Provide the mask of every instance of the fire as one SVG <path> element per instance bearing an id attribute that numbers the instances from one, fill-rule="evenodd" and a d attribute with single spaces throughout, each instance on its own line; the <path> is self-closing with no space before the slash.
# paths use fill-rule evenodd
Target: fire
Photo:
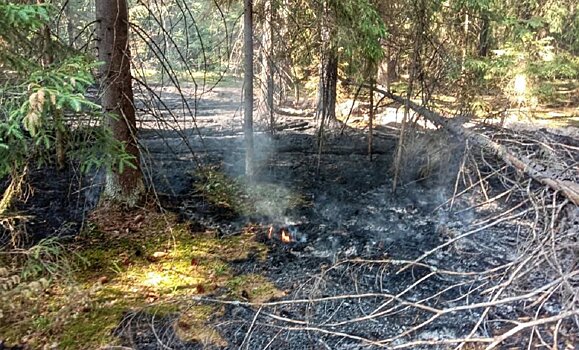
<path id="1" fill-rule="evenodd" d="M 283 243 L 291 243 L 291 237 L 288 232 L 287 233 L 285 229 L 282 229 L 281 234 L 281 239 Z"/>
<path id="2" fill-rule="evenodd" d="M 298 241 L 294 235 L 291 227 L 283 227 L 279 228 L 275 225 L 271 225 L 267 230 L 267 240 L 280 241 L 285 244 L 290 244 Z"/>
<path id="3" fill-rule="evenodd" d="M 268 233 L 268 239 L 270 240 L 272 239 L 273 231 L 273 226 L 270 226 Z"/>

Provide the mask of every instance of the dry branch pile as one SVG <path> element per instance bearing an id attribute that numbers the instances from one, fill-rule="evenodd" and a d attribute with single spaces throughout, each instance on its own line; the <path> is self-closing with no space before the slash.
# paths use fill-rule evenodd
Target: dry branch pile
<path id="1" fill-rule="evenodd" d="M 407 105 L 418 114 L 436 125 L 444 128 L 458 137 L 468 140 L 483 149 L 498 157 L 508 165 L 523 173 L 527 176 L 554 190 L 559 191 L 576 205 L 579 205 L 579 168 L 573 152 L 577 153 L 579 149 L 576 144 L 563 144 L 559 142 L 549 143 L 544 140 L 526 139 L 539 148 L 544 146 L 543 151 L 551 153 L 555 156 L 554 150 L 558 150 L 559 155 L 563 156 L 559 164 L 537 162 L 526 157 L 528 155 L 514 153 L 506 145 L 493 141 L 492 137 L 487 136 L 462 127 L 460 124 L 420 105 L 384 90 L 374 88 L 374 90 L 400 103 Z M 571 158 L 571 163 L 565 160 Z"/>

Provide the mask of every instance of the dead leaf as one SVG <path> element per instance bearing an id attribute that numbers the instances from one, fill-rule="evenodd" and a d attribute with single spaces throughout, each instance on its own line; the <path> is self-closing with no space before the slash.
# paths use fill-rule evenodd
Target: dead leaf
<path id="1" fill-rule="evenodd" d="M 152 262 L 156 262 L 164 258 L 168 255 L 166 252 L 155 252 L 147 258 L 148 260 Z"/>
<path id="2" fill-rule="evenodd" d="M 148 292 L 146 295 L 146 302 L 151 303 L 155 301 L 159 298 L 159 294 L 154 292 Z"/>
<path id="3" fill-rule="evenodd" d="M 179 320 L 177 326 L 178 324 L 178 327 L 182 329 L 187 330 L 191 329 L 191 325 L 186 322 L 182 320 Z"/>
<path id="4" fill-rule="evenodd" d="M 137 224 L 141 223 L 144 219 L 144 215 L 140 214 L 138 215 L 133 219 L 133 223 L 136 224 Z"/>
<path id="5" fill-rule="evenodd" d="M 205 293 L 205 289 L 202 284 L 198 284 L 196 288 L 196 290 L 198 294 L 202 294 Z"/>
<path id="6" fill-rule="evenodd" d="M 168 255 L 167 254 L 166 252 L 154 252 L 153 255 L 153 257 L 158 258 L 162 258 Z"/>

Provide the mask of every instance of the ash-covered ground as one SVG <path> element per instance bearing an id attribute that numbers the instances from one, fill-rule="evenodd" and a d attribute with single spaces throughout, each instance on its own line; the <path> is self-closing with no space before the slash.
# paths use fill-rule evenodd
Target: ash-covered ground
<path id="1" fill-rule="evenodd" d="M 265 276 L 286 295 L 267 304 L 255 304 L 250 300 L 226 300 L 218 293 L 203 300 L 191 300 L 192 304 L 222 304 L 225 312 L 206 321 L 228 344 L 180 342 L 173 329 L 175 317 L 154 318 L 145 313 L 133 317 L 123 336 L 128 345 L 141 349 L 169 348 L 174 349 L 216 348 L 263 349 L 360 349 L 396 347 L 414 349 L 452 348 L 454 339 L 494 337 L 505 332 L 506 321 L 528 316 L 524 302 L 514 301 L 505 307 L 486 309 L 483 304 L 491 299 L 480 292 L 500 282 L 501 269 L 518 258 L 517 244 L 527 233 L 528 226 L 520 216 L 484 227 L 519 199 L 513 198 L 488 206 L 474 207 L 476 194 L 468 194 L 456 199 L 452 212 L 440 207 L 452 196 L 463 151 L 462 145 L 451 141 L 443 147 L 450 153 L 444 164 L 422 181 L 405 180 L 406 184 L 392 192 L 391 166 L 397 140 L 378 128 L 374 141 L 374 155 L 371 161 L 367 154 L 367 136 L 363 130 L 347 128 L 344 134 L 334 130 L 325 136 L 322 154 L 317 152 L 314 121 L 308 118 L 282 118 L 277 122 L 290 127 L 273 135 L 263 130 L 255 134 L 258 170 L 255 182 L 274 186 L 284 193 L 295 193 L 306 200 L 303 206 L 289 208 L 282 199 L 270 198 L 256 215 L 225 219 L 191 194 L 196 181 L 195 172 L 196 164 L 213 165 L 232 177 L 242 176 L 245 157 L 240 117 L 237 113 L 234 91 L 216 91 L 220 101 L 229 99 L 231 104 L 216 102 L 219 113 L 207 112 L 213 105 L 210 100 L 202 104 L 197 123 L 202 139 L 191 129 L 179 134 L 149 129 L 141 132 L 147 163 L 157 190 L 172 201 L 171 207 L 185 219 L 213 229 L 225 236 L 239 234 L 246 224 L 257 225 L 265 237 L 269 226 L 276 232 L 284 228 L 291 233 L 292 242 L 287 244 L 278 239 L 265 240 L 271 248 L 265 262 L 254 257 L 233 264 L 239 274 L 251 272 Z M 527 340 L 523 334 L 501 344 L 517 348 Z M 547 302 L 544 309 L 554 314 L 562 310 L 556 303 Z M 430 251 L 418 264 L 408 264 Z M 467 237 L 453 241 L 465 232 Z M 479 303 L 480 307 L 467 307 Z"/>

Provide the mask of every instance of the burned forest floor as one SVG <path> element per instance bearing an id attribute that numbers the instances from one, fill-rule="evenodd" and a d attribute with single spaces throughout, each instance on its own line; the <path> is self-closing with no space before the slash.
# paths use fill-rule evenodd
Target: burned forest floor
<path id="1" fill-rule="evenodd" d="M 17 257 L 0 256 L 6 267 L 0 267 L 0 348 L 85 349 L 360 349 L 389 348 L 424 349 L 451 349 L 461 345 L 466 349 L 539 347 L 547 344 L 555 349 L 573 349 L 577 341 L 577 252 L 571 243 L 554 263 L 561 275 L 550 276 L 533 254 L 535 237 L 543 239 L 538 207 L 549 209 L 550 203 L 535 203 L 520 193 L 542 190 L 528 181 L 515 186 L 502 173 L 506 167 L 477 158 L 479 154 L 444 131 L 421 129 L 408 145 L 395 192 L 392 166 L 398 140 L 397 124 L 388 119 L 388 107 L 375 123 L 372 159 L 368 154 L 367 126 L 362 115 L 353 115 L 348 124 L 325 132 L 320 150 L 315 120 L 310 115 L 278 117 L 275 132 L 258 122 L 255 135 L 257 173 L 251 183 L 243 177 L 245 156 L 238 88 L 225 87 L 212 90 L 196 101 L 195 124 L 176 91 L 158 88 L 163 104 L 143 98 L 139 100 L 139 131 L 144 173 L 151 190 L 146 204 L 136 210 L 96 206 L 104 175 L 100 173 L 82 176 L 75 171 L 33 170 L 30 176 L 30 197 L 17 208 L 29 238 L 39 243 L 31 248 L 19 248 Z M 478 124 L 479 132 L 515 135 L 519 137 L 565 145 L 572 172 L 577 170 L 579 140 L 570 126 L 566 135 L 541 128 L 514 132 Z M 558 208 L 552 234 L 565 241 L 578 243 L 579 209 L 553 194 L 552 207 Z M 467 168 L 470 163 L 483 164 L 478 168 Z"/>

